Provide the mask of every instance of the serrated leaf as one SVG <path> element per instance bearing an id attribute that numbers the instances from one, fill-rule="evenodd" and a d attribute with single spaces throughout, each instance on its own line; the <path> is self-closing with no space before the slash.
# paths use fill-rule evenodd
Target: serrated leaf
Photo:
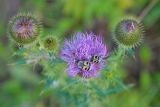
<path id="1" fill-rule="evenodd" d="M 27 64 L 27 59 L 22 59 L 20 60 L 19 60 L 15 63 L 18 64 Z"/>
<path id="2" fill-rule="evenodd" d="M 17 50 L 14 54 L 15 55 L 21 55 L 28 50 L 25 48 L 21 48 Z"/>
<path id="3" fill-rule="evenodd" d="M 109 96 L 109 95 L 121 92 L 127 89 L 132 87 L 133 85 L 132 84 L 124 87 L 126 87 L 125 89 L 122 87 L 120 87 L 118 86 L 119 87 L 107 88 L 105 92 L 105 96 Z"/>
<path id="4" fill-rule="evenodd" d="M 99 96 L 103 96 L 104 98 L 105 94 L 102 89 L 101 89 L 96 85 L 92 83 L 91 85 L 93 88 L 93 90 L 94 88 L 96 92 Z"/>

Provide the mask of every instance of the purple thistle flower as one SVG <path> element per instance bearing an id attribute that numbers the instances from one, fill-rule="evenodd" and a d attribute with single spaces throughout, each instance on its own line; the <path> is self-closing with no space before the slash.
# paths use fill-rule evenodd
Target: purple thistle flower
<path id="1" fill-rule="evenodd" d="M 101 36 L 97 36 L 92 33 L 88 34 L 87 33 L 85 34 L 79 32 L 69 41 L 70 40 L 65 40 L 64 44 L 64 48 L 61 51 L 60 55 L 63 60 L 68 63 L 69 67 L 68 70 L 69 74 L 71 77 L 75 77 L 75 76 L 79 75 L 85 78 L 97 77 L 99 75 L 99 71 L 104 67 L 106 63 L 105 59 L 108 55 L 108 51 L 106 45 L 104 44 Z"/>

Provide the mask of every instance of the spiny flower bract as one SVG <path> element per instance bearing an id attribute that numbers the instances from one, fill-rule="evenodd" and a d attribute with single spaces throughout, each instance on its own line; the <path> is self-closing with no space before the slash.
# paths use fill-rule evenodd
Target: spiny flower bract
<path id="1" fill-rule="evenodd" d="M 16 41 L 18 43 L 22 44 L 26 44 L 34 42 L 40 34 L 41 30 L 41 26 L 39 20 L 36 20 L 38 19 L 29 13 L 21 13 L 17 15 L 12 18 L 9 23 L 9 33 L 15 42 Z"/>
<path id="2" fill-rule="evenodd" d="M 82 76 L 84 78 L 88 78 L 95 77 L 99 76 L 100 73 L 98 72 L 105 66 L 106 62 L 105 59 L 108 55 L 108 51 L 106 45 L 105 45 L 101 36 L 97 36 L 92 33 L 87 34 L 89 33 L 84 34 L 79 32 L 70 40 L 65 40 L 64 44 L 64 48 L 61 51 L 60 56 L 64 61 L 68 63 L 69 68 L 68 69 L 69 75 L 72 77 L 74 77 L 78 75 Z"/>

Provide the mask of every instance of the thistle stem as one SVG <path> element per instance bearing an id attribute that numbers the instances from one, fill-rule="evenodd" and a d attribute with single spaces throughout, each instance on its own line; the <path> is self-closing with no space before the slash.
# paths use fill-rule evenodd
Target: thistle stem
<path id="1" fill-rule="evenodd" d="M 139 16 L 138 20 L 139 18 L 139 20 L 143 20 L 145 16 L 149 13 L 149 10 L 150 12 L 152 8 L 157 4 L 159 0 L 151 0 L 150 4 L 145 8 L 144 9 Z"/>

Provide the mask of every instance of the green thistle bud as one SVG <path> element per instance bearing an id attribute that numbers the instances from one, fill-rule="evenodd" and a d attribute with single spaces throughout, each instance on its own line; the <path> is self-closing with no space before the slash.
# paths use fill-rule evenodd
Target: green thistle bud
<path id="1" fill-rule="evenodd" d="M 44 48 L 48 49 L 49 50 L 55 50 L 57 46 L 57 40 L 55 38 L 51 37 L 47 37 L 44 41 Z"/>
<path id="2" fill-rule="evenodd" d="M 36 41 L 37 37 L 40 36 L 41 28 L 40 22 L 36 19 L 38 18 L 36 18 L 30 14 L 28 13 L 29 14 L 21 13 L 17 15 L 12 18 L 9 23 L 9 33 L 10 35 L 13 39 L 15 41 L 18 43 L 23 44 L 28 44 L 33 42 Z"/>
<path id="3" fill-rule="evenodd" d="M 143 27 L 137 20 L 133 19 L 124 19 L 118 23 L 115 29 L 115 34 L 114 38 L 115 40 L 118 44 L 118 45 L 122 46 L 126 48 L 133 48 L 140 44 L 141 40 L 142 42 L 143 34 Z"/>

